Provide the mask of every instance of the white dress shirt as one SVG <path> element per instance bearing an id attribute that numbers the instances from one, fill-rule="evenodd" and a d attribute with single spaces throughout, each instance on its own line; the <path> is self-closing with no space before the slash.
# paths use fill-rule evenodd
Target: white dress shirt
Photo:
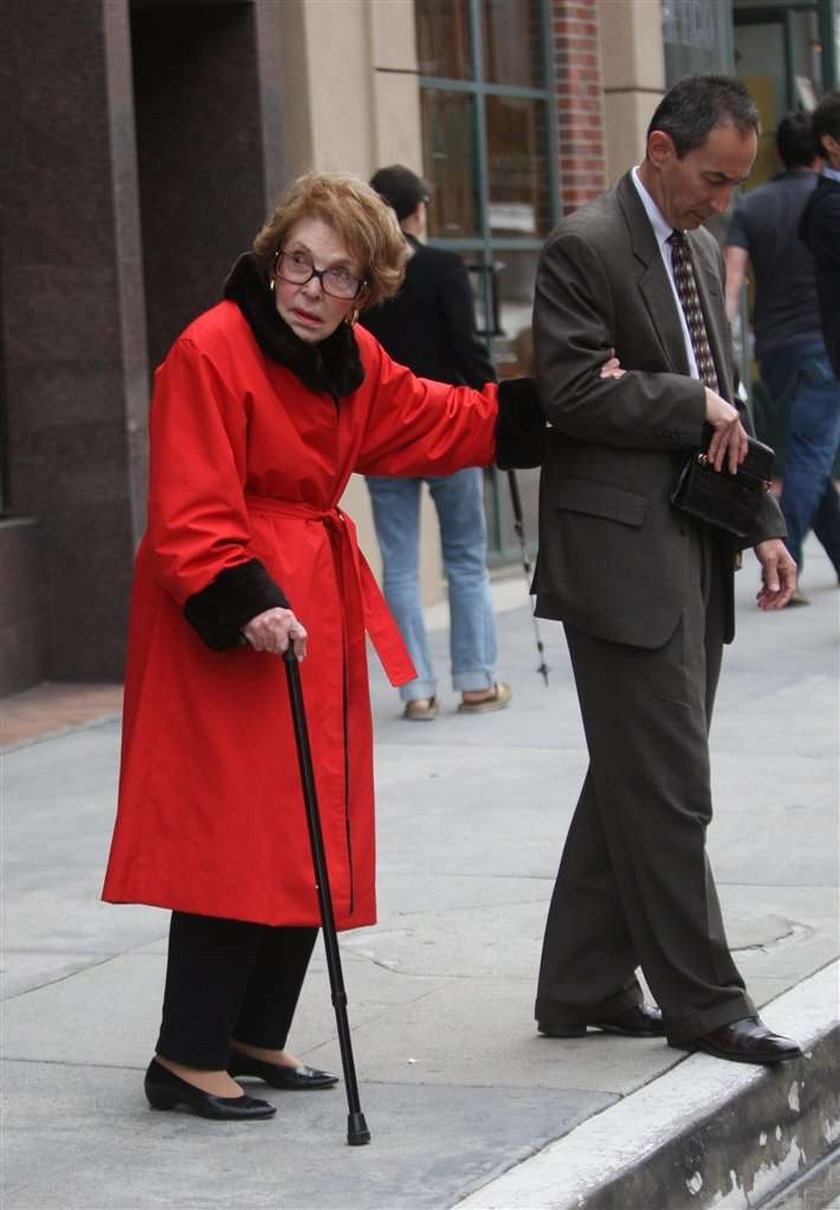
<path id="1" fill-rule="evenodd" d="M 638 165 L 632 169 L 632 178 L 654 232 L 663 262 L 671 287 L 681 325 L 690 373 L 693 378 L 700 378 L 693 346 L 674 277 L 671 252 L 671 247 L 667 242 L 674 229 L 666 220 L 642 182 L 638 172 Z"/>

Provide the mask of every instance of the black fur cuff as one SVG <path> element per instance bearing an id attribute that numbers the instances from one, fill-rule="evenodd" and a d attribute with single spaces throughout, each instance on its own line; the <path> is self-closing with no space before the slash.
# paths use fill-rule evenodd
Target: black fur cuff
<path id="1" fill-rule="evenodd" d="M 290 608 L 287 597 L 271 578 L 260 560 L 252 559 L 247 562 L 224 570 L 206 587 L 188 599 L 182 609 L 186 619 L 211 649 L 220 651 L 240 644 L 242 627 L 255 616 L 273 607 Z"/>
<path id="2" fill-rule="evenodd" d="M 546 418 L 539 405 L 535 380 L 528 378 L 516 378 L 500 381 L 498 388 L 498 413 L 495 436 L 496 444 L 496 462 L 500 469 L 528 468 L 542 466 L 546 441 Z"/>

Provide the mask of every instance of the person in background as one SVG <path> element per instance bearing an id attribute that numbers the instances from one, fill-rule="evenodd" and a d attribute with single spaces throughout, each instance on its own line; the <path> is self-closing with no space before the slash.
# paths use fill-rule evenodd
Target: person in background
<path id="1" fill-rule="evenodd" d="M 372 475 L 367 478 L 377 536 L 383 560 L 383 591 L 408 647 L 418 675 L 400 688 L 405 720 L 426 722 L 438 716 L 439 697 L 423 616 L 419 574 L 420 505 L 422 484 L 427 483 L 437 512 L 450 609 L 450 660 L 453 687 L 461 693 L 459 712 L 473 714 L 494 711 L 509 705 L 511 686 L 496 680 L 497 638 L 486 559 L 487 549 L 482 470 L 471 466 L 451 474 L 395 478 Z M 395 164 L 375 172 L 370 184 L 394 210 L 404 235 L 408 260 L 404 282 L 396 296 L 367 311 L 361 321 L 392 357 L 422 377 L 478 388 L 496 375 L 476 330 L 468 273 L 458 254 L 426 246 L 420 241 L 426 229 L 428 184 L 408 168 Z"/>
<path id="2" fill-rule="evenodd" d="M 840 383 L 834 375 L 822 334 L 814 258 L 798 236 L 799 223 L 818 182 L 819 159 L 809 114 L 796 113 L 783 117 L 776 130 L 776 149 L 784 170 L 766 184 L 738 197 L 726 239 L 726 310 L 731 323 L 737 312 L 742 285 L 751 267 L 754 284 L 753 324 L 755 352 L 763 382 L 777 409 L 786 416 L 786 447 L 780 504 L 787 528 L 786 544 L 802 575 L 802 543 L 812 527 L 840 578 L 840 498 L 830 475 L 840 440 Z M 807 597 L 797 588 L 789 604 L 808 604 Z"/>
<path id="3" fill-rule="evenodd" d="M 812 115 L 812 130 L 823 165 L 820 178 L 803 214 L 799 235 L 810 249 L 816 264 L 817 284 L 824 338 L 835 375 L 840 380 L 840 90 L 835 90 L 824 97 Z"/>
<path id="4" fill-rule="evenodd" d="M 137 555 L 129 637 L 119 804 L 103 894 L 106 901 L 150 904 L 172 910 L 161 1032 L 144 1081 L 148 1102 L 157 1111 L 182 1106 L 208 1119 L 249 1120 L 273 1116 L 275 1106 L 245 1094 L 234 1077 L 254 1077 L 280 1090 L 317 1090 L 336 1084 L 336 1077 L 305 1065 L 285 1048 L 320 919 L 285 671 L 280 657 L 292 643 L 301 671 L 336 926 L 344 930 L 375 923 L 373 757 L 365 631 L 395 684 L 415 678 L 415 671 L 339 501 L 351 474 L 440 475 L 506 458 L 533 432 L 530 466 L 539 461 L 545 426 L 527 379 L 475 391 L 420 379 L 390 359 L 371 334 L 354 324 L 360 310 L 394 293 L 402 277 L 406 246 L 392 211 L 366 183 L 351 176 L 310 174 L 295 181 L 229 276 L 222 301 L 193 321 L 175 342 L 156 376 L 150 419 L 149 523 Z"/>

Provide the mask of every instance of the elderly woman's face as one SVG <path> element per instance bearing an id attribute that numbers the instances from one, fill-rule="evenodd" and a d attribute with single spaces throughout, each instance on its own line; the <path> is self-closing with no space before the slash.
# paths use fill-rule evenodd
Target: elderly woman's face
<path id="1" fill-rule="evenodd" d="M 281 317 L 303 341 L 317 343 L 330 336 L 358 304 L 356 292 L 361 283 L 363 269 L 349 253 L 337 231 L 319 217 L 300 219 L 288 232 L 276 264 L 274 276 L 276 308 Z M 299 281 L 313 269 L 328 275 L 321 278 L 312 274 L 308 281 Z M 334 297 L 349 292 L 350 297 Z"/>

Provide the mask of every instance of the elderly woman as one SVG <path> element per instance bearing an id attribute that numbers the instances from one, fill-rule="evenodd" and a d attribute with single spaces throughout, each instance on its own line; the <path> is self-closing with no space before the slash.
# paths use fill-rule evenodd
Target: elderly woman
<path id="1" fill-rule="evenodd" d="M 157 374 L 151 413 L 149 525 L 137 556 L 129 643 L 119 808 L 104 891 L 106 901 L 153 904 L 172 910 L 161 1031 L 144 1086 L 152 1108 L 184 1106 L 207 1118 L 251 1119 L 271 1116 L 275 1107 L 245 1094 L 233 1076 L 252 1075 L 279 1089 L 317 1089 L 336 1083 L 336 1077 L 306 1067 L 284 1047 L 317 932 L 319 913 L 285 677 L 280 656 L 291 641 L 301 668 L 337 927 L 345 930 L 375 922 L 372 736 L 364 632 L 368 633 L 394 685 L 416 675 L 357 541 L 353 522 L 337 505 L 351 473 L 409 476 L 449 474 L 463 466 L 539 462 L 544 425 L 529 381 L 476 391 L 423 380 L 391 361 L 373 337 L 354 323 L 361 309 L 396 292 L 402 276 L 406 245 L 390 207 L 357 178 L 309 174 L 295 182 L 226 283 L 224 300 L 198 318 L 179 336 Z"/>

